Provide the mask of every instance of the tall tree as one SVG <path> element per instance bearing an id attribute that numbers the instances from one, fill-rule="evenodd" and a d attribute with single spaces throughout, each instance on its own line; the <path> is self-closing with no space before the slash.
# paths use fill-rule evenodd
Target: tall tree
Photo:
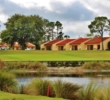
<path id="1" fill-rule="evenodd" d="M 63 39 L 63 37 L 64 33 L 60 32 L 59 31 L 57 38 L 55 39 Z"/>
<path id="2" fill-rule="evenodd" d="M 47 34 L 44 34 L 43 39 L 44 42 L 49 41 L 55 39 L 57 39 L 61 37 L 61 34 L 59 33 L 62 33 L 62 29 L 63 29 L 62 25 L 59 21 L 53 22 L 49 22 L 49 21 L 45 19 L 44 23 L 45 29 L 45 33 Z M 55 30 L 56 30 L 56 31 L 55 32 Z M 63 35 L 62 34 L 62 36 L 63 36 Z"/>
<path id="3" fill-rule="evenodd" d="M 55 24 L 57 32 L 57 36 L 58 36 L 60 31 L 61 33 L 63 28 L 62 26 L 62 23 L 61 23 L 58 21 L 57 20 Z"/>
<path id="4" fill-rule="evenodd" d="M 43 28 L 45 33 L 42 38 L 41 43 L 43 43 L 47 41 L 48 40 L 47 37 L 48 33 L 47 35 L 47 28 L 49 21 L 48 19 L 44 19 L 43 23 L 44 21 L 43 25 L 44 23 Z"/>
<path id="5" fill-rule="evenodd" d="M 107 17 L 101 16 L 102 17 L 97 17 L 93 20 L 95 21 L 92 21 L 90 25 L 88 25 L 88 29 L 89 28 L 91 33 L 93 34 L 94 32 L 97 36 L 99 34 L 101 38 L 102 42 L 102 50 L 104 50 L 103 41 L 103 36 L 105 32 L 109 31 L 109 22 Z"/>
<path id="6" fill-rule="evenodd" d="M 54 33 L 55 23 L 53 22 L 49 22 L 48 25 L 48 32 L 51 38 L 52 41 L 54 38 Z"/>
<path id="7" fill-rule="evenodd" d="M 26 16 L 18 14 L 13 15 L 10 19 L 9 17 L 8 21 L 5 23 L 6 27 L 7 33 L 6 32 L 6 31 L 2 33 L 2 34 L 6 33 L 4 34 L 7 34 L 8 37 L 7 36 L 7 41 L 9 41 L 11 45 L 16 41 L 18 41 L 23 48 L 24 50 L 25 46 L 25 42 L 30 42 L 35 44 L 36 46 L 39 45 L 39 42 L 44 34 L 45 33 L 43 27 L 44 23 L 43 25 L 43 18 L 39 17 L 41 16 L 36 15 Z M 4 38 L 3 40 L 6 41 L 6 40 L 4 36 L 5 35 L 2 35 L 2 38 Z"/>

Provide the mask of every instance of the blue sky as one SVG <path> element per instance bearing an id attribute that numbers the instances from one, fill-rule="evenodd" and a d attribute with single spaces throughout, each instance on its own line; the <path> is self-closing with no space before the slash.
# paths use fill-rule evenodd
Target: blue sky
<path id="1" fill-rule="evenodd" d="M 110 10 L 109 12 L 110 6 L 110 0 L 0 0 L 0 23 L 1 25 L 0 30 L 6 29 L 5 28 L 3 24 L 4 23 L 8 20 L 7 19 L 16 13 L 20 14 L 29 15 L 35 15 L 35 14 L 47 19 L 49 19 L 49 21 L 54 21 L 54 22 L 58 20 L 59 21 L 63 24 L 63 32 L 65 35 L 69 35 L 72 38 L 85 37 L 85 34 L 89 33 L 88 25 L 93 21 L 95 17 L 100 16 L 108 16 L 106 17 L 110 18 Z"/>

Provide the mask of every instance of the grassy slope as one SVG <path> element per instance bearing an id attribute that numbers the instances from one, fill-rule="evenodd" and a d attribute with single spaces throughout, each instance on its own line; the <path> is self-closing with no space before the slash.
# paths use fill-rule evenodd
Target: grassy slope
<path id="1" fill-rule="evenodd" d="M 71 60 L 110 60 L 110 51 L 86 51 L 88 50 L 80 51 L 39 51 L 41 50 L 37 51 L 33 51 L 19 50 L 14 50 L 10 51 L 10 50 L 5 51 L 1 50 L 0 53 L 0 59 L 6 61 L 25 61 L 29 60 L 34 61 L 51 61 L 49 60 L 54 61 L 55 59 L 55 61 L 59 60 L 58 61 L 62 60 L 60 61 L 64 60 L 62 61 L 66 60 L 70 61 Z"/>
<path id="2" fill-rule="evenodd" d="M 14 94 L 3 92 L 0 91 L 0 100 L 65 100 L 61 98 L 51 98 L 43 96 L 34 96 L 21 94 Z"/>

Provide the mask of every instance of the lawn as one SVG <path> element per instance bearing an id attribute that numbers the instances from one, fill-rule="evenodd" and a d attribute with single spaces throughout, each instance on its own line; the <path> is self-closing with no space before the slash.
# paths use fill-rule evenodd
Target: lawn
<path id="1" fill-rule="evenodd" d="M 96 51 L 89 50 L 87 51 L 88 50 L 80 51 L 82 50 L 78 51 L 49 51 L 33 50 L 29 50 L 31 51 L 25 50 L 1 50 L 0 53 L 0 59 L 3 61 L 80 61 L 80 60 L 84 61 L 99 60 L 110 60 L 110 51 L 103 51 L 99 50 L 101 51 L 96 50 Z"/>
<path id="2" fill-rule="evenodd" d="M 3 92 L 0 91 L 0 100 L 65 100 L 61 98 L 53 98 L 42 96 L 35 96 L 22 94 L 15 94 Z"/>

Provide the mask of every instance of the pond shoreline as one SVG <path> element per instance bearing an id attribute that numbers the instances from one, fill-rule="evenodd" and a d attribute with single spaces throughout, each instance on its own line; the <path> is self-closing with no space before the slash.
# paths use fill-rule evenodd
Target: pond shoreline
<path id="1" fill-rule="evenodd" d="M 106 69 L 108 70 L 98 70 L 88 69 L 84 69 L 81 67 L 48 67 L 47 70 L 47 72 L 110 72 L 110 70 Z"/>
<path id="2" fill-rule="evenodd" d="M 106 69 L 108 70 L 102 70 L 104 69 L 100 70 L 86 69 L 84 69 L 80 67 L 47 67 L 46 70 L 29 70 L 31 69 L 27 70 L 29 69 L 24 70 L 20 70 L 20 71 L 27 72 L 110 72 L 110 70 Z M 16 71 L 17 71 L 17 70 L 16 69 Z M 18 69 L 18 71 L 19 71 L 19 70 Z"/>

